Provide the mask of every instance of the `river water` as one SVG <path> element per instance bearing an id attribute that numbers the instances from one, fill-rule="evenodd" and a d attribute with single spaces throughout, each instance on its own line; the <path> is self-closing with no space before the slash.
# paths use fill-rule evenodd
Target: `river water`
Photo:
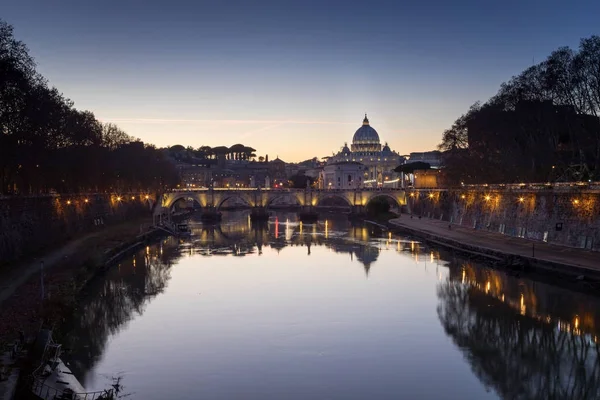
<path id="1" fill-rule="evenodd" d="M 351 225 L 344 216 L 328 215 L 315 225 L 298 224 L 294 213 L 279 213 L 264 227 L 251 226 L 246 212 L 227 213 L 219 227 L 193 225 L 193 237 L 183 240 L 167 238 L 124 260 L 91 284 L 69 326 L 67 362 L 89 391 L 109 388 L 113 378 L 120 377 L 124 393 L 135 399 L 593 399 L 600 393 L 600 365 L 596 340 L 600 309 L 596 298 L 493 270 L 408 238 L 380 231 L 368 225 Z"/>

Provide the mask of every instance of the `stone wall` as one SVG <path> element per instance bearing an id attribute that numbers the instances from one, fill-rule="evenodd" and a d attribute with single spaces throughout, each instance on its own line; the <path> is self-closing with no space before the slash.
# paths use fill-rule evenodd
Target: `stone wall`
<path id="1" fill-rule="evenodd" d="M 486 230 L 514 236 L 600 251 L 600 191 L 588 190 L 573 190 L 534 189 L 522 190 L 478 189 L 435 191 L 415 191 L 408 193 L 408 210 L 426 217 L 440 219 L 478 230 Z"/>
<path id="2" fill-rule="evenodd" d="M 151 215 L 149 210 L 148 201 L 144 197 L 136 196 L 120 197 L 108 194 L 91 195 L 52 196 L 30 197 L 10 197 L 0 198 L 0 265 L 7 264 L 19 259 L 28 257 L 51 248 L 79 235 L 96 230 L 108 225 L 145 215 Z"/>

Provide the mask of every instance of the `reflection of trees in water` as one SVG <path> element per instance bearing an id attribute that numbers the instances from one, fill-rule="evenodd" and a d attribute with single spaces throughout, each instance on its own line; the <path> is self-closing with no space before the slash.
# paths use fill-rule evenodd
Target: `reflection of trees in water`
<path id="1" fill-rule="evenodd" d="M 69 357 L 73 371 L 79 376 L 83 376 L 97 361 L 103 352 L 109 336 L 115 334 L 127 324 L 135 314 L 142 314 L 147 302 L 164 290 L 170 277 L 170 268 L 174 260 L 179 257 L 176 240 L 170 239 L 147 248 L 135 254 L 132 258 L 123 260 L 119 265 L 110 269 L 106 275 L 92 282 L 87 291 L 89 295 L 82 299 L 79 307 L 68 327 L 69 329 L 64 345 L 71 350 Z"/>
<path id="2" fill-rule="evenodd" d="M 548 287 L 532 288 L 533 283 L 509 277 L 497 271 L 452 264 L 450 278 L 438 286 L 438 314 L 445 331 L 463 351 L 474 372 L 485 385 L 494 388 L 501 397 L 509 399 L 597 399 L 600 388 L 600 359 L 599 348 L 595 345 L 596 335 L 592 330 L 584 331 L 578 317 L 571 322 L 562 321 L 554 314 L 540 314 L 541 307 L 548 313 L 547 305 L 542 306 L 546 298 L 555 295 L 562 289 Z M 578 295 L 571 293 L 571 297 L 577 299 Z"/>
<path id="3" fill-rule="evenodd" d="M 364 226 L 351 226 L 346 219 L 328 219 L 328 224 L 303 225 L 286 216 L 278 226 L 273 223 L 253 224 L 246 218 L 230 219 L 219 225 L 212 226 L 192 225 L 192 236 L 190 240 L 166 239 L 141 251 L 112 268 L 105 275 L 91 283 L 87 291 L 89 295 L 81 300 L 79 309 L 68 326 L 69 330 L 64 346 L 71 350 L 69 358 L 73 371 L 81 377 L 94 366 L 104 350 L 108 337 L 117 333 L 137 314 L 142 314 L 149 300 L 164 291 L 170 276 L 170 268 L 181 256 L 198 254 L 209 256 L 227 255 L 240 256 L 256 252 L 261 254 L 264 247 L 282 249 L 288 246 L 305 246 L 309 255 L 311 246 L 325 246 L 339 253 L 345 253 L 361 262 L 367 270 L 379 255 L 379 249 L 368 242 L 372 233 Z"/>
<path id="4" fill-rule="evenodd" d="M 600 299 L 580 293 L 575 293 L 566 289 L 527 279 L 520 279 L 498 270 L 478 267 L 471 263 L 460 264 L 455 262 L 449 265 L 449 275 L 451 280 L 460 281 L 504 302 L 521 313 L 535 319 L 551 323 L 562 329 L 569 330 L 574 329 L 581 333 L 596 335 L 599 322 L 596 310 L 600 309 Z"/>

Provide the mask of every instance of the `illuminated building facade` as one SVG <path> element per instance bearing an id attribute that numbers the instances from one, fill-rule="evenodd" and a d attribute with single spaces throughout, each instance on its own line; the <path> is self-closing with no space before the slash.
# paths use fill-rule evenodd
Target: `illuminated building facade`
<path id="1" fill-rule="evenodd" d="M 326 165 L 321 172 L 320 180 L 322 189 L 354 189 L 363 187 L 363 181 L 365 178 L 365 174 L 367 171 L 367 167 L 359 162 L 345 161 L 342 161 Z"/>
<path id="2" fill-rule="evenodd" d="M 405 158 L 396 152 L 391 150 L 387 143 L 382 147 L 379 136 L 376 130 L 371 126 L 366 114 L 362 124 L 362 126 L 355 132 L 350 149 L 346 143 L 340 151 L 329 158 L 327 164 L 330 165 L 342 162 L 353 162 L 362 164 L 365 168 L 362 172 L 362 179 L 359 186 L 353 187 L 382 187 L 393 188 L 402 186 L 402 179 L 401 174 L 394 172 L 394 169 L 405 162 Z M 326 188 L 324 181 L 322 185 Z"/>

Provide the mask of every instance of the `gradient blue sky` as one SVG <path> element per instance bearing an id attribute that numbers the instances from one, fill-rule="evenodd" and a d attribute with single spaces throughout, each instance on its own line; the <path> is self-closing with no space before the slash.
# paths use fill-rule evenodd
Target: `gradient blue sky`
<path id="1" fill-rule="evenodd" d="M 115 122 L 130 134 L 155 145 L 231 145 L 239 142 L 256 147 L 258 155 L 279 156 L 287 162 L 328 155 L 350 141 L 366 112 L 382 140 L 402 154 L 434 149 L 443 131 L 476 100 L 485 100 L 496 92 L 500 84 L 560 46 L 577 47 L 580 38 L 600 33 L 600 1 L 513 1 L 458 0 L 452 1 L 336 1 L 321 0 L 231 1 L 225 0 L 199 1 L 40 1 L 14 0 L 0 5 L 0 17 L 15 27 L 15 35 L 27 44 L 42 73 L 81 109 L 91 109 L 100 120 Z"/>

